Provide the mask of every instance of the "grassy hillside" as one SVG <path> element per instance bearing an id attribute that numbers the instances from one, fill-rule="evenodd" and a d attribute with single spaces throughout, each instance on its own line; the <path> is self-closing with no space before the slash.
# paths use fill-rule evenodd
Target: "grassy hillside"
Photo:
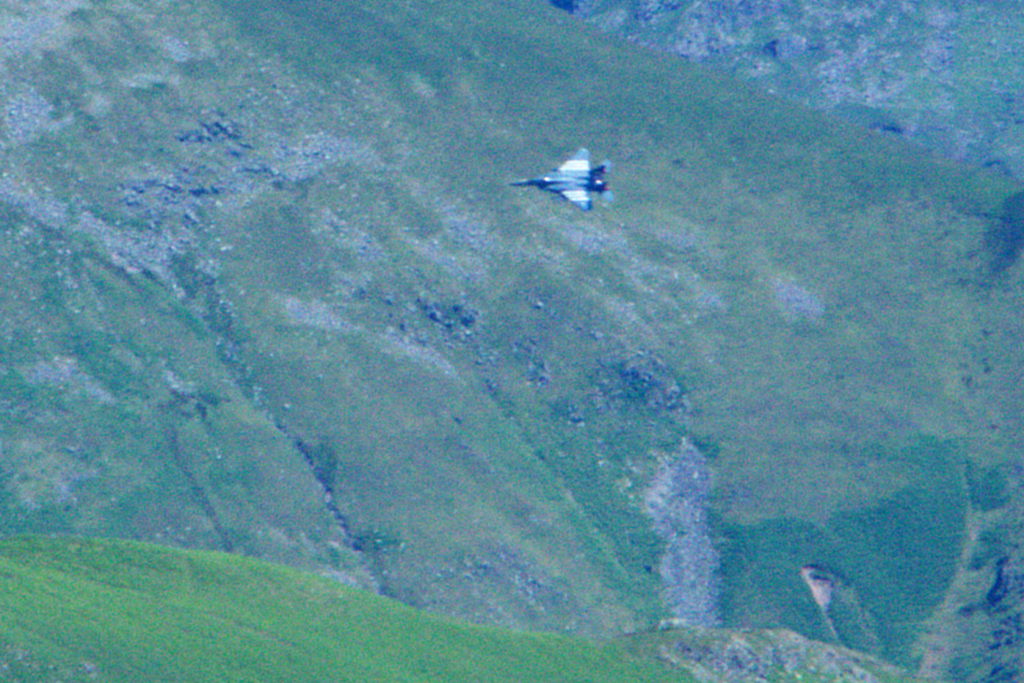
<path id="1" fill-rule="evenodd" d="M 152 680 L 226 681 L 470 681 L 688 681 L 691 677 L 636 658 L 617 645 L 601 645 L 562 636 L 521 633 L 464 624 L 419 612 L 388 599 L 341 585 L 329 579 L 222 553 L 172 550 L 123 541 L 21 538 L 0 543 L 3 621 L 0 625 L 0 678 L 19 681 Z"/>
<path id="2" fill-rule="evenodd" d="M 649 626 L 663 615 L 664 540 L 648 516 L 651 481 L 695 444 L 709 458 L 714 485 L 709 514 L 721 562 L 720 610 L 706 618 L 738 626 L 785 626 L 914 664 L 920 635 L 957 611 L 944 594 L 970 570 L 982 587 L 999 557 L 982 553 L 985 534 L 966 534 L 981 481 L 996 482 L 1022 441 L 1020 228 L 1004 207 L 1019 187 L 773 100 L 725 78 L 598 37 L 554 9 L 531 2 L 130 2 L 5 5 L 6 116 L 1 185 L 4 283 L 0 295 L 0 403 L 3 531 L 74 531 L 228 550 L 329 570 L 411 604 L 487 623 L 608 634 Z M 581 145 L 615 161 L 616 203 L 588 213 L 508 181 L 548 169 Z M 809 564 L 833 573 L 845 591 L 826 622 L 799 574 Z M 997 525 L 1006 501 L 989 506 L 982 524 Z"/>

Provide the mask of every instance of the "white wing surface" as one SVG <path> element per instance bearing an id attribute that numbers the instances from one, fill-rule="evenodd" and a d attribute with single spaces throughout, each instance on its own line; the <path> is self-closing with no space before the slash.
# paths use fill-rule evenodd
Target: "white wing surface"
<path id="1" fill-rule="evenodd" d="M 575 189 L 562 190 L 561 195 L 583 210 L 590 210 L 592 206 L 592 201 L 586 190 L 573 188 Z"/>
<path id="2" fill-rule="evenodd" d="M 581 147 L 576 154 L 562 164 L 557 170 L 565 174 L 578 175 L 584 177 L 588 176 L 590 169 L 590 156 L 587 149 Z"/>

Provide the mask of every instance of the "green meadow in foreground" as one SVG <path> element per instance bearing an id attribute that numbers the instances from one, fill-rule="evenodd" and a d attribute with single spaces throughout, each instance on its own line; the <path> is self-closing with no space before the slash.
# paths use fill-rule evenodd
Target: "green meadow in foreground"
<path id="1" fill-rule="evenodd" d="M 0 542 L 0 678 L 7 680 L 204 681 L 609 681 L 688 681 L 690 677 L 628 654 L 620 645 L 600 645 L 568 637 L 517 632 L 458 623 L 322 577 L 237 556 L 207 551 L 182 551 L 132 542 L 24 537 Z"/>

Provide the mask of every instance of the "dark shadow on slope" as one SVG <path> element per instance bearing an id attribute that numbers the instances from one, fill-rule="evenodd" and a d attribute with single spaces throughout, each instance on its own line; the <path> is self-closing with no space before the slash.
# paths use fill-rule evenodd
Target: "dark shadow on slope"
<path id="1" fill-rule="evenodd" d="M 578 7 L 579 4 L 579 0 L 550 0 L 550 3 L 555 7 L 570 13 L 574 13 Z"/>
<path id="2" fill-rule="evenodd" d="M 990 257 L 990 266 L 993 273 L 1000 273 L 1012 267 L 1019 259 L 1024 248 L 1024 191 L 1012 195 L 1005 200 L 999 222 L 989 229 L 985 235 L 985 247 Z"/>

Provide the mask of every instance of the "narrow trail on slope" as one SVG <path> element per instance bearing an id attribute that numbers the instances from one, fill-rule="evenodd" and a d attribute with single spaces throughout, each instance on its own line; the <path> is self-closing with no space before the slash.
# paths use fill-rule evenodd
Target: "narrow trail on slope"
<path id="1" fill-rule="evenodd" d="M 953 638 L 956 625 L 955 615 L 963 605 L 962 593 L 968 588 L 972 581 L 970 566 L 971 559 L 977 547 L 982 528 L 982 524 L 978 514 L 973 512 L 968 508 L 964 522 L 964 538 L 954 575 L 946 591 L 942 602 L 935 611 L 932 618 L 934 626 L 920 638 L 920 647 L 923 654 L 916 675 L 925 679 L 940 679 L 946 674 L 954 653 L 949 644 Z"/>

